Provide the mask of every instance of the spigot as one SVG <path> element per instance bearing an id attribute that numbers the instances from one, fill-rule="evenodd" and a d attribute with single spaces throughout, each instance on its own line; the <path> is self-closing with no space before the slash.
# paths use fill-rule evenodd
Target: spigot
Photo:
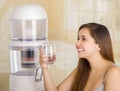
<path id="1" fill-rule="evenodd" d="M 35 81 L 38 82 L 42 81 L 42 72 L 41 67 L 40 69 L 39 67 L 35 69 Z"/>

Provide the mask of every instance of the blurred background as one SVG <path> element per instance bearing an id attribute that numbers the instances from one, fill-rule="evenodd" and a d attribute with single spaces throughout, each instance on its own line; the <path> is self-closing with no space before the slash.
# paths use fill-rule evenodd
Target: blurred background
<path id="1" fill-rule="evenodd" d="M 75 45 L 77 37 L 77 33 L 79 26 L 85 23 L 91 22 L 95 22 L 103 24 L 107 26 L 110 32 L 112 40 L 114 52 L 115 59 L 118 65 L 120 65 L 120 38 L 119 33 L 120 35 L 120 0 L 0 0 L 0 91 L 9 91 L 9 78 L 10 68 L 9 49 L 10 27 L 9 16 L 11 11 L 15 6 L 29 4 L 37 4 L 42 6 L 46 11 L 48 18 L 48 40 L 52 40 L 56 43 L 57 47 L 57 59 L 55 63 L 55 64 L 50 66 L 50 71 L 54 81 L 57 86 L 74 68 L 77 64 L 78 59 L 77 57 L 77 53 L 75 47 Z"/>

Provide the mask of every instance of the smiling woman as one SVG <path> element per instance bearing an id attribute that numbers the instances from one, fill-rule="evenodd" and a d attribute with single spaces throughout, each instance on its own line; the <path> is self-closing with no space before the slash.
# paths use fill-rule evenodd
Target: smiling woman
<path id="1" fill-rule="evenodd" d="M 120 16 L 120 10 L 119 12 L 120 5 L 120 1 L 118 0 L 101 0 L 103 1 L 96 0 L 98 1 L 94 0 L 91 1 L 87 0 L 65 0 L 65 17 L 66 15 L 65 20 L 65 24 L 66 36 L 66 40 L 72 43 L 75 43 L 73 42 L 77 40 L 76 39 L 75 35 L 77 34 L 77 31 L 76 31 L 81 24 L 89 22 L 97 22 L 103 24 L 105 24 L 109 29 L 109 31 L 111 35 L 113 45 L 113 49 L 116 57 L 119 58 L 120 58 L 120 50 L 119 52 L 117 48 L 119 48 L 120 44 L 119 39 L 120 41 L 120 37 L 117 35 L 120 34 L 120 18 L 119 20 Z M 112 23 L 107 23 L 110 22 Z"/>
<path id="2" fill-rule="evenodd" d="M 120 82 L 120 71 L 119 67 L 115 64 L 114 59 L 112 47 L 112 44 L 110 36 L 108 29 L 104 25 L 96 23 L 87 23 L 82 25 L 81 25 L 78 31 L 78 39 L 76 43 L 76 48 L 78 51 L 78 57 L 79 59 L 77 67 L 73 70 L 71 74 L 56 87 L 53 82 L 50 75 L 48 68 L 48 64 L 45 63 L 46 58 L 42 52 L 40 55 L 40 64 L 43 71 L 43 76 L 45 88 L 46 91 L 99 91 L 97 90 L 104 91 L 120 91 L 120 86 L 119 88 Z M 113 82 L 115 82 L 114 84 L 113 86 Z M 107 42 L 107 46 L 106 44 Z"/>

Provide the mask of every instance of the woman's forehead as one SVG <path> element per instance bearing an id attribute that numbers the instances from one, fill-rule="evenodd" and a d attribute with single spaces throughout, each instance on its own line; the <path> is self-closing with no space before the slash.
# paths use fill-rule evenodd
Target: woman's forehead
<path id="1" fill-rule="evenodd" d="M 88 28 L 82 28 L 83 29 L 80 29 L 79 33 L 78 31 L 78 36 L 91 36 Z"/>

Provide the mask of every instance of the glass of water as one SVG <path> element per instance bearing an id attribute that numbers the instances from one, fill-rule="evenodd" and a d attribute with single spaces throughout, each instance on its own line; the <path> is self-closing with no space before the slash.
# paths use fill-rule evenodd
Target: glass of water
<path id="1" fill-rule="evenodd" d="M 56 58 L 56 44 L 54 42 L 50 41 L 43 43 L 42 46 L 42 50 L 45 56 L 46 57 L 47 57 L 46 63 L 49 64 L 53 64 L 55 62 Z"/>

